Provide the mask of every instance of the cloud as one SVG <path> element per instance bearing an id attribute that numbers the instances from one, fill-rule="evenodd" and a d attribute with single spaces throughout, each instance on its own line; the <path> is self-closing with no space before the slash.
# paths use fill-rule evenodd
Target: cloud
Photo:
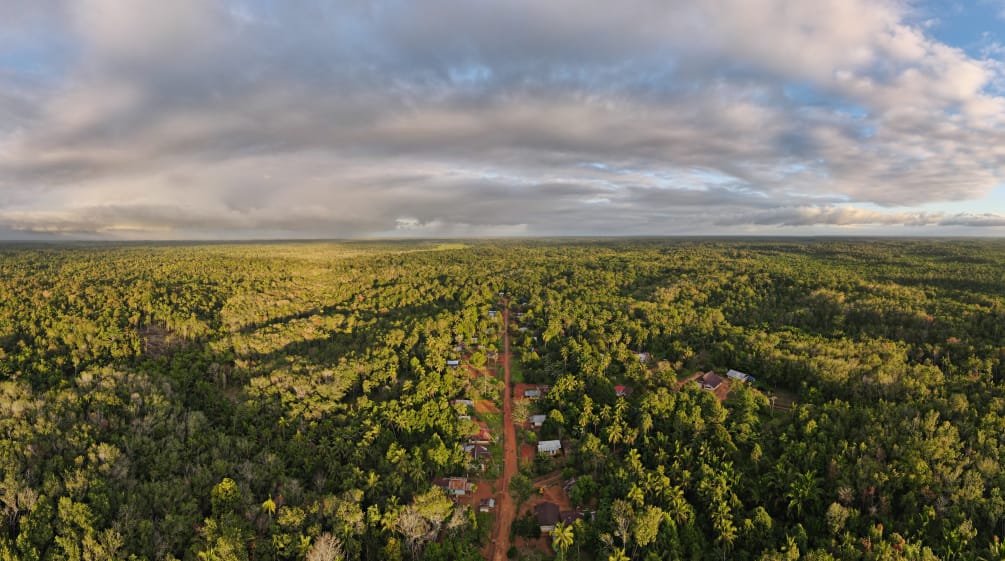
<path id="1" fill-rule="evenodd" d="M 0 66 L 0 226 L 14 231 L 195 237 L 277 235 L 499 235 L 716 233 L 731 228 L 882 226 L 993 226 L 993 219 L 946 218 L 910 210 L 925 203 L 979 199 L 1000 182 L 1005 156 L 1005 100 L 997 94 L 1003 67 L 991 59 L 976 59 L 927 35 L 907 4 L 895 1 L 836 0 L 802 3 L 779 0 L 717 0 L 706 2 L 639 0 L 587 6 L 571 0 L 471 3 L 466 1 L 297 3 L 82 0 L 36 4 L 17 21 L 44 21 L 47 35 L 72 42 L 71 56 L 32 58 L 31 69 Z M 0 24 L 0 46 L 27 52 L 39 39 L 17 32 L 21 23 Z"/>

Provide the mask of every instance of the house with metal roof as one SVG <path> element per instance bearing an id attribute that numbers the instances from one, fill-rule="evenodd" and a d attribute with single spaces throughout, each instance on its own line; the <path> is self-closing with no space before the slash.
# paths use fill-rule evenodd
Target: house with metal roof
<path id="1" fill-rule="evenodd" d="M 561 452 L 562 448 L 561 440 L 546 440 L 544 441 L 539 441 L 537 445 L 537 450 L 539 454 L 555 455 Z"/>

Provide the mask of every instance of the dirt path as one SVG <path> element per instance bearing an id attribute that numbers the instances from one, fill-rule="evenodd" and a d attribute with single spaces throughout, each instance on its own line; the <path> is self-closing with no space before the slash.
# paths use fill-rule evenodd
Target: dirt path
<path id="1" fill-rule="evenodd" d="M 508 298 L 503 301 L 503 349 L 502 360 L 505 386 L 503 403 L 504 423 L 504 467 L 502 477 L 497 481 L 496 514 L 495 525 L 492 535 L 492 550 L 491 561 L 505 561 L 506 553 L 510 546 L 510 530 L 515 517 L 515 506 L 508 491 L 510 478 L 517 473 L 517 453 L 515 428 L 512 419 L 512 389 L 510 369 L 510 354 L 508 331 Z"/>

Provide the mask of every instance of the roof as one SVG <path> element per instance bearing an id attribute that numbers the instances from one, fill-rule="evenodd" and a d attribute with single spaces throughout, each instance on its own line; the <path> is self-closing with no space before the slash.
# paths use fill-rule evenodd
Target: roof
<path id="1" fill-rule="evenodd" d="M 531 422 L 536 425 L 543 424 L 547 418 L 547 416 L 542 414 L 540 415 L 532 415 L 530 418 Z"/>
<path id="2" fill-rule="evenodd" d="M 737 379 L 744 380 L 750 376 L 745 373 L 732 369 L 730 369 L 726 374 L 728 378 L 733 378 Z"/>
<path id="3" fill-rule="evenodd" d="M 540 389 L 528 389 L 524 391 L 524 396 L 527 397 L 539 397 L 542 395 Z"/>
<path id="4" fill-rule="evenodd" d="M 537 446 L 538 452 L 546 452 L 557 451 L 562 449 L 562 445 L 560 440 L 547 440 L 538 442 Z"/>
<path id="5" fill-rule="evenodd" d="M 560 519 L 560 510 L 557 504 L 549 502 L 543 502 L 534 507 L 535 512 L 539 525 L 544 526 L 554 526 Z"/>
<path id="6" fill-rule="evenodd" d="M 485 499 L 482 499 L 479 504 L 483 507 L 494 508 L 496 504 L 496 503 L 494 498 L 489 498 Z"/>
<path id="7" fill-rule="evenodd" d="M 452 491 L 470 491 L 472 487 L 467 478 L 461 477 L 451 477 L 447 478 L 437 478 L 433 480 L 433 484 L 439 487 Z"/>
<path id="8" fill-rule="evenodd" d="M 623 385 L 618 385 L 613 387 L 616 393 L 616 395 L 620 396 L 624 395 L 628 393 L 629 389 L 627 386 Z"/>
<path id="9" fill-rule="evenodd" d="M 471 437 L 472 440 L 479 441 L 488 441 L 492 440 L 492 436 L 490 431 L 486 429 L 482 428 L 479 432 Z"/>
<path id="10" fill-rule="evenodd" d="M 707 372 L 698 378 L 698 382 L 708 386 L 715 387 L 721 385 L 724 381 L 721 377 L 712 372 Z"/>
<path id="11" fill-rule="evenodd" d="M 447 360 L 446 364 L 449 366 L 456 366 L 460 364 L 460 361 L 458 360 Z"/>
<path id="12" fill-rule="evenodd" d="M 583 519 L 584 515 L 582 512 L 576 511 L 565 511 L 560 513 L 560 519 L 564 524 L 569 525 L 573 523 L 577 520 Z"/>
<path id="13" fill-rule="evenodd" d="M 490 458 L 491 454 L 489 450 L 485 447 L 481 445 L 473 444 L 468 444 L 463 447 L 465 453 L 470 454 L 474 459 L 485 458 Z"/>

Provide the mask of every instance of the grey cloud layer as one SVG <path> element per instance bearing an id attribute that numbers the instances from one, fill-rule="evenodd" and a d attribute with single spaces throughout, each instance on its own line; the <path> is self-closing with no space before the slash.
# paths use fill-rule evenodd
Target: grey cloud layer
<path id="1" fill-rule="evenodd" d="M 1002 226 L 1001 217 L 916 212 L 913 205 L 978 198 L 1001 181 L 1005 152 L 1005 100 L 994 94 L 1000 63 L 975 59 L 926 37 L 900 2 L 747 0 L 700 2 L 640 0 L 595 5 L 569 1 L 473 3 L 459 0 L 411 2 L 278 3 L 268 10 L 255 2 L 77 0 L 0 24 L 0 47 L 29 41 L 16 31 L 31 18 L 69 36 L 75 56 L 53 65 L 52 77 L 18 70 L 0 82 L 0 227 L 16 231 L 178 237 L 281 235 L 466 235 L 739 233 L 780 226 Z"/>

